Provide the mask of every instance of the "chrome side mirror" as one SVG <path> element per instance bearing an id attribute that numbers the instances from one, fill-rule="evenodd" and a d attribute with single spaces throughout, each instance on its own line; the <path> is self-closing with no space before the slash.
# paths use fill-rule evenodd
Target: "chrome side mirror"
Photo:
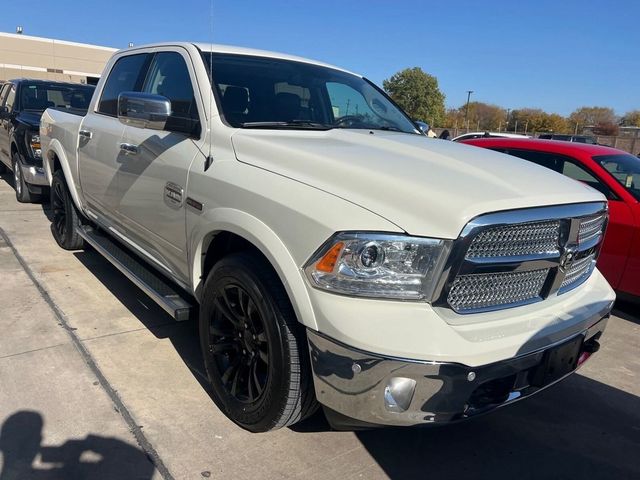
<path id="1" fill-rule="evenodd" d="M 422 121 L 415 121 L 414 123 L 423 135 L 427 135 L 428 131 L 430 130 L 430 126 L 426 123 Z"/>
<path id="2" fill-rule="evenodd" d="M 152 94 L 136 92 L 122 92 L 118 97 L 118 109 L 117 107 L 118 119 L 124 124 L 140 128 L 146 128 L 156 130 L 164 130 L 167 122 L 171 114 L 171 101 L 167 98 L 163 96 Z"/>

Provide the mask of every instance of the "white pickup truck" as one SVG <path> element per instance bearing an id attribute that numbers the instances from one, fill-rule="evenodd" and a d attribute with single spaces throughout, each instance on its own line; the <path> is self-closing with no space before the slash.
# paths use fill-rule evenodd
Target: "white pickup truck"
<path id="1" fill-rule="evenodd" d="M 606 199 L 593 189 L 544 168 L 483 149 L 425 138 L 403 111 L 369 80 L 336 67 L 282 54 L 207 44 L 172 43 L 133 48 L 116 53 L 107 65 L 85 117 L 47 109 L 40 124 L 45 173 L 51 183 L 54 235 L 61 248 L 78 249 L 89 243 L 179 321 L 198 316 L 202 350 L 216 403 L 229 418 L 250 431 L 265 431 L 293 424 L 309 415 L 321 404 L 335 428 L 446 423 L 471 417 L 526 397 L 573 373 L 597 348 L 614 300 L 614 293 L 595 267 L 607 222 Z"/>

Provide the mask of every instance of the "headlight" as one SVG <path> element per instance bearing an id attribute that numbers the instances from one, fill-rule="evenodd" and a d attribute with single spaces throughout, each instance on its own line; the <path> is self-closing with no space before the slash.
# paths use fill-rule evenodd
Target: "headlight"
<path id="1" fill-rule="evenodd" d="M 450 242 L 444 240 L 401 235 L 358 232 L 338 233 L 317 251 L 304 268 L 306 275 L 314 286 L 332 292 L 356 296 L 375 297 L 408 300 L 421 300 L 430 299 L 449 250 Z"/>
<path id="2" fill-rule="evenodd" d="M 41 156 L 41 149 L 40 136 L 37 134 L 32 134 L 30 140 L 30 145 L 32 153 L 35 158 L 40 158 Z"/>

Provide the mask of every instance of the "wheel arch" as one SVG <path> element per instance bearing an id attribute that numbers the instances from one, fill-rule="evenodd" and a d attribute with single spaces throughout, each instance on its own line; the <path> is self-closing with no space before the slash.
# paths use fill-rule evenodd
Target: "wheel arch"
<path id="1" fill-rule="evenodd" d="M 48 184 L 52 185 L 53 176 L 54 172 L 59 169 L 62 169 L 67 185 L 68 190 L 77 208 L 82 212 L 81 205 L 78 191 L 77 191 L 73 174 L 63 148 L 59 141 L 56 139 L 52 139 L 45 154 L 43 156 L 43 167 Z"/>
<path id="2" fill-rule="evenodd" d="M 245 212 L 229 208 L 219 208 L 205 214 L 207 221 L 193 234 L 191 272 L 193 288 L 197 298 L 201 299 L 202 289 L 206 277 L 216 261 L 233 252 L 252 249 L 260 253 L 269 263 L 275 271 L 283 285 L 296 314 L 298 321 L 311 328 L 317 329 L 315 317 L 303 274 L 281 238 L 270 228 L 260 220 Z"/>

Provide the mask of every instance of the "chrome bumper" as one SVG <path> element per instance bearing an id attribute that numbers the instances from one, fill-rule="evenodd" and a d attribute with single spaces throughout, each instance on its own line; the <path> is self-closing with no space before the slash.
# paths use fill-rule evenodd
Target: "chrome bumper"
<path id="1" fill-rule="evenodd" d="M 527 397 L 563 379 L 576 369 L 552 381 L 541 381 L 540 372 L 547 351 L 582 336 L 580 355 L 587 357 L 598 349 L 597 341 L 605 328 L 610 313 L 607 309 L 585 323 L 590 327 L 578 334 L 538 351 L 480 367 L 470 367 L 461 364 L 419 361 L 383 357 L 343 345 L 312 330 L 307 332 L 317 400 L 328 409 L 328 417 L 333 426 L 350 428 L 363 426 L 386 425 L 404 426 L 453 422 L 484 413 Z"/>
<path id="2" fill-rule="evenodd" d="M 26 183 L 32 185 L 45 186 L 49 186 L 45 173 L 43 168 L 31 165 L 21 165 L 22 175 Z"/>

